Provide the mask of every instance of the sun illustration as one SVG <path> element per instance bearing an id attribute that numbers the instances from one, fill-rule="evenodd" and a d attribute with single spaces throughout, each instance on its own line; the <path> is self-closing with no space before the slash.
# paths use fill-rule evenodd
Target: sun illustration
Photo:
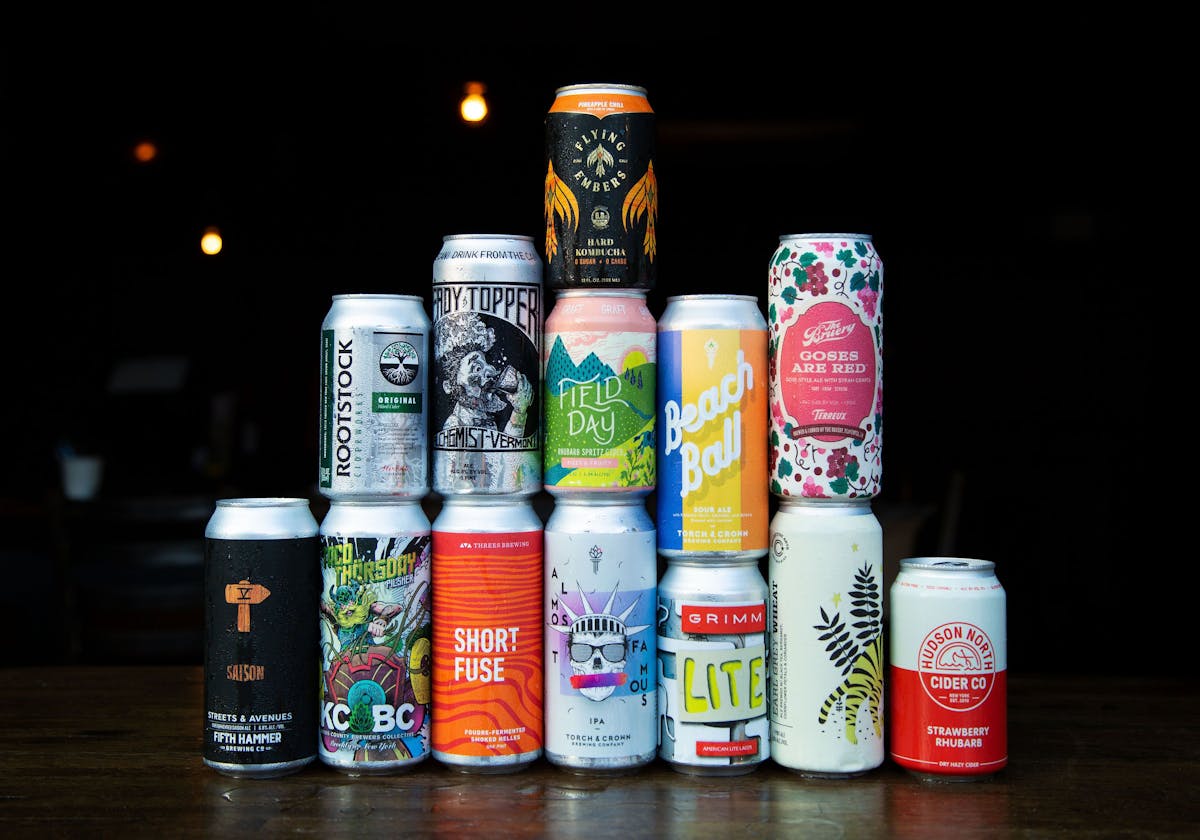
<path id="1" fill-rule="evenodd" d="M 621 372 L 622 372 L 650 363 L 645 351 L 641 348 L 633 348 L 626 353 L 621 363 Z"/>

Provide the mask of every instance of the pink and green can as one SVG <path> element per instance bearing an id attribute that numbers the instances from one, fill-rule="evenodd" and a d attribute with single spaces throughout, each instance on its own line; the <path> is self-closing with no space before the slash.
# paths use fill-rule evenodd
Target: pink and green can
<path id="1" fill-rule="evenodd" d="M 882 473 L 882 319 L 883 265 L 870 235 L 845 233 L 784 234 L 770 262 L 768 291 L 770 418 L 770 490 L 776 497 L 821 500 L 869 499 L 880 493 Z"/>

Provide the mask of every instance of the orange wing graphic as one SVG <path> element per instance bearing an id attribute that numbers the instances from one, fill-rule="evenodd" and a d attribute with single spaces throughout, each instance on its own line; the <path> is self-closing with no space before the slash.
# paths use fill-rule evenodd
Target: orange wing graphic
<path id="1" fill-rule="evenodd" d="M 647 226 L 644 241 L 644 250 L 652 263 L 656 253 L 657 184 L 652 162 L 648 164 L 646 173 L 630 190 L 625 199 L 622 209 L 622 220 L 627 231 L 644 213 L 647 217 Z"/>
<path id="2" fill-rule="evenodd" d="M 557 176 L 553 169 L 552 160 L 548 165 L 545 183 L 544 214 L 546 226 L 546 260 L 552 259 L 559 249 L 555 227 L 555 216 L 561 217 L 565 225 L 569 225 L 577 230 L 579 221 L 579 206 L 567 183 Z"/>

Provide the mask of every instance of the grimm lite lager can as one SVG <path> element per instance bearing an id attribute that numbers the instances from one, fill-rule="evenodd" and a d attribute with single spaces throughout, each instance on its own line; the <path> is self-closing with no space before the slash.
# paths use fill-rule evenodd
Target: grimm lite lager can
<path id="1" fill-rule="evenodd" d="M 205 764 L 225 775 L 266 779 L 295 772 L 315 759 L 317 751 L 317 684 L 314 670 L 318 628 L 313 616 L 318 597 L 318 527 L 306 500 L 295 498 L 220 499 L 205 529 L 205 618 L 204 687 L 205 719 L 203 756 Z"/>
<path id="2" fill-rule="evenodd" d="M 644 88 L 620 84 L 580 84 L 559 88 L 546 119 L 546 167 L 544 212 L 546 228 L 545 252 L 548 265 L 548 284 L 551 288 L 606 287 L 652 289 L 655 283 L 658 194 L 653 162 L 655 119 Z"/>
<path id="3" fill-rule="evenodd" d="M 542 489 L 542 461 L 540 379 L 543 314 L 542 305 L 542 263 L 529 236 L 472 234 L 446 236 L 434 261 L 432 298 L 434 363 L 432 420 L 434 491 L 444 496 L 477 494 L 531 496 Z"/>

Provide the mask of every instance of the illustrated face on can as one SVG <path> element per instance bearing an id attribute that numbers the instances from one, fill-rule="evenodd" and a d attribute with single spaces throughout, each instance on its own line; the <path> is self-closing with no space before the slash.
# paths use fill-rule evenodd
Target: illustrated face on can
<path id="1" fill-rule="evenodd" d="M 572 624 L 572 628 L 578 627 L 595 629 L 572 629 L 569 640 L 572 671 L 577 675 L 595 675 L 623 673 L 626 665 L 626 629 L 623 623 L 610 616 L 589 615 L 581 617 Z M 602 700 L 612 694 L 617 686 L 613 683 L 604 686 L 580 688 L 581 694 L 593 700 Z"/>

